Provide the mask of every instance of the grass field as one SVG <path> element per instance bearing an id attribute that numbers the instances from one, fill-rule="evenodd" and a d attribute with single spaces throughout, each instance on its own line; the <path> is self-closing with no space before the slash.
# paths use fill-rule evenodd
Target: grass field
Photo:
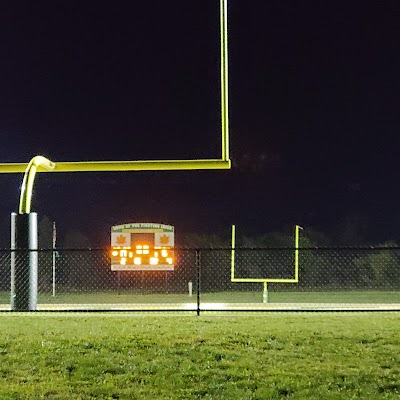
<path id="1" fill-rule="evenodd" d="M 136 294 L 128 291 L 124 292 L 106 292 L 72 293 L 57 293 L 55 297 L 48 293 L 39 293 L 39 303 L 60 304 L 70 303 L 71 304 L 87 303 L 91 304 L 100 303 L 108 304 L 117 303 L 130 303 L 134 304 L 153 303 L 159 304 L 164 303 L 191 303 L 196 302 L 196 293 L 191 297 L 184 293 L 180 294 L 155 293 L 147 294 Z M 400 304 L 400 291 L 343 291 L 287 292 L 269 292 L 269 303 L 355 303 L 359 304 L 366 303 L 395 303 Z M 201 302 L 207 302 L 232 303 L 262 303 L 262 292 L 227 292 L 205 293 L 201 293 Z M 0 304 L 9 304 L 10 300 L 10 296 L 9 292 L 0 292 Z"/>
<path id="2" fill-rule="evenodd" d="M 398 399 L 400 395 L 400 315 L 396 313 L 279 314 L 243 315 L 205 314 L 201 317 L 175 315 L 121 314 L 19 314 L 0 314 L 0 399 L 253 399 Z"/>

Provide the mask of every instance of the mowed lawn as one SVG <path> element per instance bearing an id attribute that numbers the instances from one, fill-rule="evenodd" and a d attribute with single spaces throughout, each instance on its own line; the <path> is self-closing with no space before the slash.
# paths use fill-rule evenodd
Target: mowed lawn
<path id="1" fill-rule="evenodd" d="M 321 313 L 233 314 L 205 314 L 201 317 L 172 314 L 150 314 L 49 313 L 14 314 L 0 313 L 0 399 L 255 399 L 400 399 L 400 313 Z"/>

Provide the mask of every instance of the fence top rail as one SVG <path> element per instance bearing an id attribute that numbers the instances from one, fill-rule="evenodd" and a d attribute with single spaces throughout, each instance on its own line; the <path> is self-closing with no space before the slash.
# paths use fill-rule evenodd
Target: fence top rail
<path id="1" fill-rule="evenodd" d="M 211 251 L 267 251 L 329 251 L 383 251 L 400 250 L 400 246 L 329 246 L 299 247 L 295 247 L 235 247 L 234 248 L 228 247 L 175 247 L 173 251 Z M 19 249 L 4 248 L 0 249 L 0 253 L 33 251 L 42 252 L 110 252 L 111 248 L 106 247 L 94 248 L 64 248 L 59 247 L 55 248 Z"/>

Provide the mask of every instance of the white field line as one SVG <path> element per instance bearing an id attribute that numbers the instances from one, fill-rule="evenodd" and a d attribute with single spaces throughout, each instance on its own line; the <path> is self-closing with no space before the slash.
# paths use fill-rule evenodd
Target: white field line
<path id="1" fill-rule="evenodd" d="M 218 311 L 249 311 L 253 310 L 260 311 L 349 311 L 400 311 L 400 304 L 380 303 L 271 303 L 267 304 L 261 303 L 208 303 L 202 302 L 200 306 L 200 310 Z M 144 303 L 140 304 L 136 303 L 92 303 L 90 304 L 38 304 L 37 311 L 96 311 L 100 310 L 109 311 L 107 310 L 116 311 L 120 310 L 125 311 L 139 311 L 154 310 L 165 311 L 172 310 L 193 311 L 197 310 L 197 303 Z M 0 311 L 10 311 L 10 304 L 0 304 Z"/>

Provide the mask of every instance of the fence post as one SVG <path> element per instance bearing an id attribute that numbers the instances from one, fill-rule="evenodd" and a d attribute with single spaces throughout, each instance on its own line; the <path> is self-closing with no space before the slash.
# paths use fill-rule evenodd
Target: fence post
<path id="1" fill-rule="evenodd" d="M 11 213 L 11 250 L 15 250 L 11 252 L 11 261 L 10 292 L 11 290 L 10 298 L 10 302 L 11 310 L 14 310 L 15 296 L 15 259 L 16 255 L 15 251 L 16 247 L 16 218 L 17 214 L 15 213 Z"/>
<path id="2" fill-rule="evenodd" d="M 200 316 L 200 296 L 201 278 L 201 271 L 200 254 L 200 250 L 196 249 L 196 260 L 197 280 L 197 316 Z"/>
<path id="3" fill-rule="evenodd" d="M 35 311 L 37 306 L 38 278 L 38 258 L 37 213 L 12 215 L 11 221 L 14 225 L 12 228 L 11 247 L 18 251 L 11 260 L 12 277 L 11 288 L 11 307 L 12 311 Z"/>

